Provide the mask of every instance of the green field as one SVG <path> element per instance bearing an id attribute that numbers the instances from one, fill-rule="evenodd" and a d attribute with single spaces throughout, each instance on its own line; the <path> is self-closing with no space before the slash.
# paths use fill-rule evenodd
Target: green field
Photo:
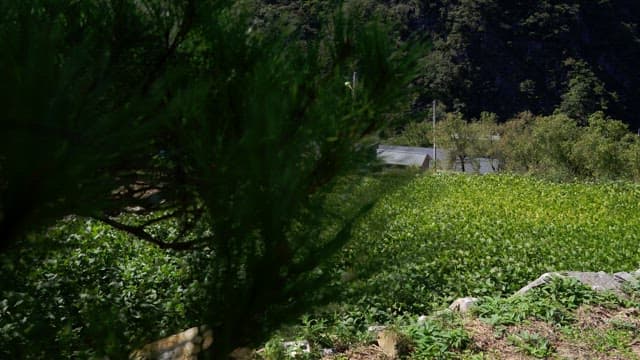
<path id="1" fill-rule="evenodd" d="M 461 296 L 480 296 L 510 294 L 545 272 L 566 270 L 615 272 L 640 269 L 640 185 L 620 182 L 596 183 L 552 183 L 528 177 L 507 175 L 471 176 L 449 174 L 419 175 L 382 199 L 355 231 L 353 240 L 342 258 L 343 269 L 355 277 L 351 291 L 357 302 L 379 313 L 381 318 L 406 312 L 415 313 L 425 312 Z M 369 180 L 393 183 L 406 179 L 400 174 Z"/>

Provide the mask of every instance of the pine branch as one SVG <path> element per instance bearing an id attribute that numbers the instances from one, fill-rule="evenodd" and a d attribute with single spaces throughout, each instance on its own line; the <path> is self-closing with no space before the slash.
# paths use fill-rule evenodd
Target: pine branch
<path id="1" fill-rule="evenodd" d="M 94 219 L 98 220 L 114 228 L 132 235 L 140 239 L 151 243 L 163 249 L 166 249 L 179 251 L 190 250 L 194 248 L 197 244 L 201 243 L 200 239 L 184 242 L 174 242 L 168 243 L 157 239 L 147 232 L 145 231 L 144 226 L 140 225 L 136 226 L 124 224 L 107 217 L 94 217 Z"/>

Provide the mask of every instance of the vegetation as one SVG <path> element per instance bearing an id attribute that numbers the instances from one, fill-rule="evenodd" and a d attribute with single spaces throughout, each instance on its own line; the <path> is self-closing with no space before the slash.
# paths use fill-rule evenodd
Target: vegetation
<path id="1" fill-rule="evenodd" d="M 576 310 L 583 306 L 603 306 L 612 309 L 636 306 L 608 294 L 598 294 L 571 280 L 554 282 L 523 297 L 507 297 L 545 272 L 566 270 L 615 272 L 637 270 L 640 260 L 636 255 L 638 223 L 637 218 L 639 189 L 636 184 L 615 182 L 599 183 L 557 183 L 520 176 L 504 175 L 469 176 L 450 174 L 427 175 L 387 174 L 382 181 L 393 182 L 408 176 L 414 177 L 413 181 L 383 199 L 355 229 L 354 238 L 340 257 L 336 267 L 343 275 L 339 286 L 344 288 L 343 298 L 332 306 L 319 309 L 315 315 L 305 318 L 300 329 L 284 331 L 291 336 L 303 334 L 318 349 L 326 347 L 341 349 L 355 343 L 366 343 L 375 335 L 366 331 L 371 324 L 392 324 L 414 340 L 413 358 L 472 358 L 473 353 L 489 351 L 475 348 L 472 331 L 476 325 L 456 316 L 444 315 L 438 311 L 460 296 L 474 296 L 483 299 L 474 312 L 485 326 L 492 328 L 487 336 L 506 348 L 514 347 L 540 358 L 556 352 L 554 342 L 582 342 L 568 335 L 578 331 Z M 567 334 L 551 337 L 535 328 L 535 321 L 557 324 Z M 638 328 L 611 335 L 623 343 L 619 347 L 628 350 Z M 415 323 L 419 316 L 429 314 L 427 322 Z M 631 298 L 639 301 L 637 292 Z"/>
<path id="2" fill-rule="evenodd" d="M 436 305 L 448 304 L 457 297 L 510 294 L 545 272 L 566 270 L 587 271 L 612 271 L 635 270 L 640 262 L 635 252 L 640 225 L 637 217 L 639 189 L 637 184 L 613 182 L 601 183 L 553 183 L 526 177 L 508 175 L 472 176 L 440 175 L 420 176 L 393 194 L 384 198 L 372 211 L 371 215 L 355 229 L 353 242 L 346 248 L 342 262 L 344 268 L 354 272 L 353 294 L 364 305 L 379 313 L 379 322 L 407 311 L 414 313 L 426 313 Z"/>
<path id="3" fill-rule="evenodd" d="M 544 272 L 564 270 L 620 271 L 637 269 L 640 259 L 635 256 L 640 225 L 637 218 L 640 190 L 636 184 L 620 182 L 562 184 L 513 175 L 498 175 L 477 177 L 451 174 L 423 175 L 412 172 L 388 172 L 375 177 L 350 177 L 339 183 L 337 189 L 343 190 L 325 198 L 324 208 L 350 212 L 343 204 L 369 193 L 378 193 L 383 189 L 399 189 L 384 198 L 354 227 L 351 243 L 323 268 L 341 295 L 329 307 L 309 307 L 303 330 L 292 330 L 293 334 L 312 340 L 316 349 L 327 347 L 345 349 L 370 337 L 366 331 L 367 325 L 395 323 L 409 327 L 409 320 L 437 309 L 459 296 L 493 296 L 508 295 Z M 2 349 L 7 353 L 36 357 L 46 350 L 66 354 L 100 354 L 100 348 L 115 356 L 116 346 L 126 342 L 129 348 L 207 319 L 203 304 L 209 304 L 207 283 L 214 280 L 208 271 L 215 254 L 202 251 L 176 253 L 139 242 L 102 224 L 78 219 L 69 219 L 49 231 L 47 238 L 53 249 L 42 246 L 42 240 L 35 236 L 19 253 L 3 255 Z M 449 333 L 462 325 L 446 322 L 433 328 L 407 328 L 412 338 L 426 343 L 418 351 L 430 354 L 445 343 L 467 344 L 468 335 Z M 531 316 L 549 316 L 561 322 L 572 317 L 563 312 L 551 312 L 542 305 L 514 305 L 522 315 L 498 314 L 494 309 L 506 307 L 487 301 L 487 317 L 495 316 L 492 326 L 526 319 Z M 40 346 L 23 346 L 35 338 L 42 339 Z M 571 299 L 591 299 L 594 295 L 580 293 Z M 58 350 L 50 344 L 66 344 Z"/>
<path id="4" fill-rule="evenodd" d="M 319 344 L 346 346 L 364 339 L 365 324 L 394 322 L 407 334 L 416 357 L 437 357 L 464 352 L 471 340 L 460 322 L 407 325 L 405 319 L 436 309 L 459 295 L 497 296 L 509 293 L 541 272 L 562 269 L 628 270 L 637 267 L 638 185 L 624 181 L 640 179 L 640 138 L 631 134 L 627 124 L 608 115 L 637 123 L 633 100 L 638 98 L 638 26 L 639 6 L 628 1 L 538 1 L 533 7 L 517 0 L 390 2 L 367 0 L 336 2 L 303 1 L 25 0 L 0 2 L 0 106 L 3 110 L 0 128 L 0 358 L 123 357 L 134 347 L 189 326 L 209 324 L 216 344 L 205 357 L 224 358 L 238 345 L 258 345 L 284 324 L 306 312 L 305 330 Z M 469 177 L 439 174 L 424 177 L 410 171 L 373 173 L 376 142 L 389 137 L 398 144 L 426 146 L 434 140 L 461 163 L 488 156 L 503 170 L 539 175 L 561 183 L 512 175 Z M 550 342 L 526 331 L 510 334 L 509 342 L 536 357 L 554 353 Z M 433 98 L 440 99 L 436 132 L 423 121 Z M 268 346 L 268 353 L 283 356 L 277 340 Z"/>
<path id="5" fill-rule="evenodd" d="M 440 0 L 403 2 L 372 0 L 351 0 L 344 3 L 356 5 L 361 16 L 376 16 L 394 21 L 393 34 L 397 42 L 408 42 L 417 36 L 431 40 L 431 51 L 424 56 L 425 69 L 415 88 L 413 110 L 405 115 L 422 121 L 424 111 L 429 109 L 434 98 L 446 105 L 448 111 L 462 113 L 465 118 L 478 118 L 483 111 L 495 112 L 503 120 L 525 111 L 548 116 L 558 108 L 584 122 L 591 113 L 601 110 L 629 124 L 635 131 L 640 124 L 635 102 L 640 96 L 638 83 L 640 76 L 635 60 L 640 53 L 640 26 L 640 5 L 632 0 L 604 1 L 552 0 L 524 1 L 499 0 L 465 1 Z M 261 7 L 265 20 L 279 18 L 295 25 L 296 33 L 304 39 L 317 32 L 319 15 L 328 8 L 324 2 L 308 1 L 263 1 Z"/>
<path id="6" fill-rule="evenodd" d="M 334 215 L 323 208 L 324 197 L 332 191 L 338 177 L 365 168 L 371 157 L 371 139 L 389 122 L 414 75 L 415 57 L 409 48 L 392 44 L 381 22 L 363 21 L 349 7 L 322 14 L 326 24 L 315 37 L 299 42 L 278 22 L 254 24 L 256 11 L 251 3 L 210 1 L 85 1 L 79 2 L 30 0 L 0 2 L 0 41 L 7 45 L 0 55 L 1 107 L 7 110 L 0 125 L 0 250 L 17 260 L 24 247 L 40 246 L 52 252 L 56 242 L 26 241 L 70 214 L 93 219 L 166 250 L 195 250 L 208 260 L 202 269 L 208 281 L 199 285 L 207 295 L 201 306 L 201 319 L 212 327 L 216 344 L 212 357 L 226 356 L 234 347 L 258 341 L 285 320 L 303 310 L 307 302 L 318 302 L 324 281 L 320 262 L 347 241 L 351 224 L 366 211 L 376 194 L 352 201 L 353 207 Z M 98 351 L 115 357 L 129 345 L 124 341 L 110 341 L 121 348 L 97 345 Z M 112 318 L 108 312 L 98 312 L 107 322 Z"/>
<path id="7" fill-rule="evenodd" d="M 479 170 L 478 158 L 486 158 L 490 160 L 494 171 L 502 171 L 529 174 L 559 181 L 576 179 L 597 180 L 638 180 L 638 162 L 640 150 L 640 136 L 629 131 L 628 126 L 619 120 L 612 119 L 601 112 L 596 112 L 588 116 L 584 125 L 578 121 L 560 112 L 547 116 L 537 116 L 528 112 L 523 113 L 502 123 L 498 123 L 495 114 L 485 112 L 477 119 L 465 120 L 461 113 L 446 113 L 442 119 L 435 124 L 436 133 L 434 138 L 432 122 L 410 123 L 398 136 L 393 136 L 389 142 L 404 145 L 431 145 L 433 138 L 437 139 L 438 146 L 448 152 L 448 163 L 440 163 L 440 168 L 466 171 L 464 164 L 470 162 L 475 172 Z M 423 139 L 422 143 L 418 142 L 419 137 Z"/>
<path id="8" fill-rule="evenodd" d="M 0 263 L 0 356 L 4 358 L 97 358 L 108 354 L 113 358 L 127 358 L 130 351 L 152 340 L 170 335 L 204 321 L 203 310 L 206 299 L 204 288 L 207 281 L 206 270 L 211 253 L 205 255 L 195 252 L 175 253 L 138 240 L 97 221 L 74 218 L 67 218 L 48 230 L 44 236 L 32 237 L 15 252 L 2 257 Z"/>

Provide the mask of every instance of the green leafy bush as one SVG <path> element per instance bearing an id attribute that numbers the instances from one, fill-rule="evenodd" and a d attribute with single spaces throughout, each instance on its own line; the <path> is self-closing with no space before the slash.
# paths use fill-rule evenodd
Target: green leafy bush
<path id="1" fill-rule="evenodd" d="M 87 358 L 108 355 L 114 358 L 126 358 L 131 349 L 198 324 L 204 299 L 200 285 L 206 280 L 194 260 L 195 254 L 187 253 L 176 255 L 135 239 L 96 221 L 71 218 L 61 222 L 42 236 L 35 236 L 29 240 L 30 246 L 0 256 L 0 358 L 49 358 L 54 355 L 69 358 Z"/>
<path id="2" fill-rule="evenodd" d="M 414 348 L 410 358 L 415 359 L 445 359 L 454 358 L 457 351 L 463 350 L 469 345 L 471 338 L 459 321 L 453 321 L 450 318 L 448 322 L 441 322 L 433 319 L 420 324 L 415 324 L 405 329 L 405 331 L 414 342 Z"/>

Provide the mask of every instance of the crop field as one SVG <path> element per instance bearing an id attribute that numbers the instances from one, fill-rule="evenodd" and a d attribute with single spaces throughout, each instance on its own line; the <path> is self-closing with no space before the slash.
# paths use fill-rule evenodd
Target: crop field
<path id="1" fill-rule="evenodd" d="M 424 313 L 462 296 L 509 295 L 545 272 L 569 270 L 614 272 L 640 269 L 640 185 L 629 183 L 552 183 L 528 177 L 505 175 L 469 176 L 450 174 L 420 175 L 413 174 L 415 178 L 383 198 L 355 231 L 353 240 L 341 259 L 342 268 L 352 281 L 349 287 L 354 301 L 379 315 L 379 321 L 403 313 Z M 370 181 L 400 181 L 400 175 Z"/>

